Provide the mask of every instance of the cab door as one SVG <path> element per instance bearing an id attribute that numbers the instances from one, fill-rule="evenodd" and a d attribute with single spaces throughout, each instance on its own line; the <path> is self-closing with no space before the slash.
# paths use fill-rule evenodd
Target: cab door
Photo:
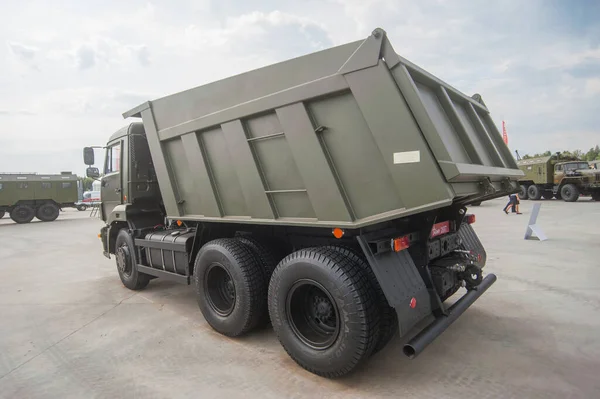
<path id="1" fill-rule="evenodd" d="M 562 180 L 565 174 L 563 165 L 557 165 L 555 169 L 554 178 L 554 183 L 555 185 L 560 183 Z"/>
<path id="2" fill-rule="evenodd" d="M 111 143 L 107 148 L 104 169 L 105 174 L 101 181 L 101 192 L 100 197 L 103 219 L 106 220 L 114 208 L 118 205 L 122 204 L 123 200 L 122 164 L 123 162 L 122 155 L 123 151 L 123 140 Z"/>

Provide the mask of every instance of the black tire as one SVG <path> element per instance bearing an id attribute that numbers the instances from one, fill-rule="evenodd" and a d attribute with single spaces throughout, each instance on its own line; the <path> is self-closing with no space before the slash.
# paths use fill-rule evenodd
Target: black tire
<path id="1" fill-rule="evenodd" d="M 573 202 L 577 201 L 580 195 L 580 193 L 578 187 L 572 184 L 565 184 L 560 190 L 561 195 L 562 199 L 566 202 Z"/>
<path id="2" fill-rule="evenodd" d="M 278 250 L 275 246 L 270 244 L 266 239 L 260 239 L 249 236 L 240 236 L 235 238 L 243 244 L 252 250 L 257 257 L 259 258 L 265 272 L 265 276 L 268 282 L 277 265 L 286 255 L 283 251 Z"/>
<path id="3" fill-rule="evenodd" d="M 256 327 L 259 323 L 265 319 L 265 315 L 268 311 L 266 302 L 268 285 L 265 279 L 265 274 L 259 258 L 245 245 L 235 239 L 228 238 L 210 241 L 201 248 L 196 258 L 194 266 L 194 279 L 198 305 L 209 325 L 216 331 L 224 335 L 233 337 L 242 335 Z"/>
<path id="4" fill-rule="evenodd" d="M 16 205 L 10 213 L 10 216 L 13 221 L 19 224 L 23 224 L 31 222 L 35 215 L 35 211 L 31 206 L 27 205 Z"/>
<path id="5" fill-rule="evenodd" d="M 542 194 L 542 198 L 547 200 L 551 200 L 553 197 L 553 196 L 552 192 L 543 192 Z"/>
<path id="6" fill-rule="evenodd" d="M 54 221 L 58 218 L 60 210 L 56 204 L 50 203 L 45 203 L 38 208 L 36 212 L 36 217 L 40 220 L 46 222 Z"/>
<path id="7" fill-rule="evenodd" d="M 540 199 L 542 194 L 540 188 L 535 185 L 532 185 L 527 188 L 527 195 L 529 199 L 534 200 L 538 200 Z"/>
<path id="8" fill-rule="evenodd" d="M 250 249 L 259 260 L 264 273 L 265 283 L 267 288 L 273 272 L 280 261 L 285 257 L 285 253 L 279 250 L 265 239 L 259 239 L 249 236 L 240 236 L 235 238 L 241 243 Z M 268 324 L 270 321 L 268 310 L 265 310 L 262 318 L 256 327 Z M 264 298 L 264 309 L 267 309 L 267 296 L 265 293 Z"/>
<path id="9" fill-rule="evenodd" d="M 524 185 L 520 185 L 519 198 L 523 200 L 527 200 L 529 198 L 528 195 L 528 186 Z"/>
<path id="10" fill-rule="evenodd" d="M 358 264 L 361 268 L 368 276 L 371 284 L 371 288 L 375 294 L 377 300 L 380 320 L 379 327 L 379 332 L 374 349 L 372 354 L 379 352 L 387 345 L 398 331 L 398 321 L 397 314 L 394 308 L 389 305 L 384 293 L 372 269 L 365 258 L 363 254 L 352 248 L 337 246 L 325 247 L 330 248 L 339 252 Z"/>
<path id="11" fill-rule="evenodd" d="M 291 358 L 301 367 L 319 376 L 330 378 L 340 377 L 353 371 L 371 355 L 375 346 L 378 322 L 377 300 L 368 277 L 359 264 L 336 250 L 324 248 L 309 248 L 292 253 L 279 263 L 273 274 L 269 287 L 269 311 L 274 330 L 281 344 Z"/>
<path id="12" fill-rule="evenodd" d="M 87 206 L 85 205 L 77 205 L 76 208 L 78 211 L 83 211 L 87 210 Z"/>
<path id="13" fill-rule="evenodd" d="M 118 274 L 124 286 L 132 290 L 143 290 L 148 284 L 150 282 L 151 276 L 139 272 L 137 268 L 137 260 L 135 248 L 133 240 L 130 234 L 125 229 L 121 229 L 117 235 L 115 247 L 115 255 Z"/>
<path id="14" fill-rule="evenodd" d="M 0 219 L 2 219 L 5 215 L 5 211 L 0 211 Z"/>

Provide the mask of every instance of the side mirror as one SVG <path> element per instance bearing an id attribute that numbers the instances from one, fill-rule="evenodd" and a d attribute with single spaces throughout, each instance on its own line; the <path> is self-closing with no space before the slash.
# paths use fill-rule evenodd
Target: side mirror
<path id="1" fill-rule="evenodd" d="M 100 175 L 99 169 L 95 167 L 88 167 L 86 170 L 86 176 L 90 178 L 97 179 Z"/>
<path id="2" fill-rule="evenodd" d="M 83 151 L 84 164 L 85 164 L 89 166 L 93 165 L 95 163 L 94 150 L 92 147 L 85 147 Z"/>

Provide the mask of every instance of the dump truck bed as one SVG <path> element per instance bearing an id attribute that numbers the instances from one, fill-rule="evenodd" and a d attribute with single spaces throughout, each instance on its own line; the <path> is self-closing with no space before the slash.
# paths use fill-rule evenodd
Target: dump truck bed
<path id="1" fill-rule="evenodd" d="M 460 202 L 465 204 L 506 195 L 517 191 L 517 180 L 523 175 L 502 139 L 485 104 L 478 95 L 469 97 L 398 55 L 394 50 L 382 29 L 376 29 L 368 38 L 282 62 L 145 103 L 123 115 L 142 118 L 168 217 L 196 220 L 348 227 L 360 227 Z"/>

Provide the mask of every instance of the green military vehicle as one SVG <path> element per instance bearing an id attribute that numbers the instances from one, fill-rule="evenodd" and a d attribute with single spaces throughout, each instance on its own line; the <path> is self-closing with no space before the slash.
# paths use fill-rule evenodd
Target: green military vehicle
<path id="1" fill-rule="evenodd" d="M 299 57 L 141 104 L 123 115 L 141 119 L 122 128 L 108 139 L 101 188 L 101 218 L 106 222 L 99 233 L 105 257 L 115 256 L 119 278 L 128 289 L 141 290 L 157 277 L 193 285 L 200 310 L 211 327 L 225 336 L 238 336 L 270 322 L 281 344 L 292 359 L 312 373 L 330 378 L 347 374 L 384 347 L 397 332 L 402 336 L 412 334 L 402 351 L 413 359 L 465 311 L 496 281 L 496 275 L 481 273 L 488 256 L 473 227 L 475 216 L 467 212 L 469 205 L 518 192 L 518 179 L 523 175 L 499 133 L 481 96 L 469 97 L 395 53 L 383 30 L 377 29 L 365 39 Z M 92 146 L 83 151 L 89 177 L 99 177 Z M 451 307 L 445 301 L 463 287 L 467 289 Z M 428 325 L 415 331 L 415 326 L 426 319 Z M 485 350 L 469 346 L 466 351 Z"/>
<path id="2" fill-rule="evenodd" d="M 35 216 L 42 221 L 54 221 L 59 215 L 61 208 L 68 207 L 75 207 L 75 203 L 78 202 L 78 177 L 70 172 L 63 172 L 59 174 L 11 173 L 0 173 L 0 218 L 4 217 L 5 213 L 9 214 L 11 219 L 17 223 L 30 223 Z"/>
<path id="3" fill-rule="evenodd" d="M 566 159 L 559 154 L 550 156 L 527 159 L 520 159 L 517 163 L 525 176 L 519 180 L 520 188 L 520 198 L 525 200 L 553 199 L 551 198 L 561 199 L 567 202 L 576 202 L 581 195 L 590 196 L 596 201 L 600 201 L 600 171 L 593 169 L 588 162 L 570 158 Z"/>

